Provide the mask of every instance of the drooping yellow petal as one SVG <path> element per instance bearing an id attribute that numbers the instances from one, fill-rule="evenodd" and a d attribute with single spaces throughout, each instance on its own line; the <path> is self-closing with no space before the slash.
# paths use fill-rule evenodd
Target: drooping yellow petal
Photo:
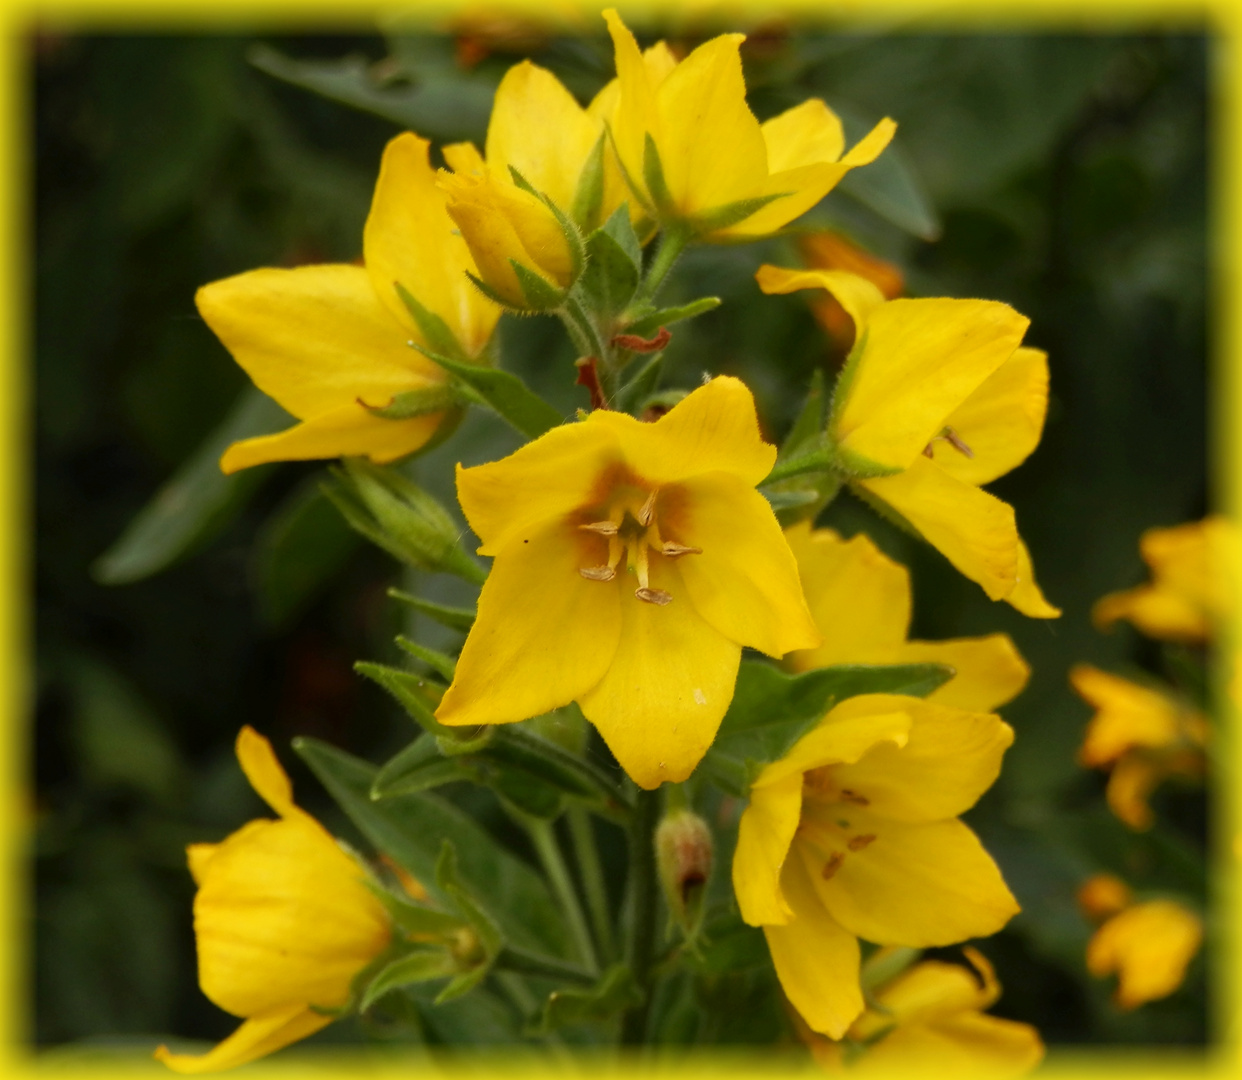
<path id="1" fill-rule="evenodd" d="M 445 417 L 444 413 L 433 413 L 401 420 L 392 420 L 374 415 L 361 405 L 354 403 L 320 414 L 277 434 L 253 437 L 231 444 L 221 458 L 219 467 L 227 474 L 256 465 L 279 461 L 312 460 L 345 456 L 365 456 L 379 464 L 395 461 L 421 448 L 433 437 Z M 367 404 L 386 405 L 393 399 L 389 397 L 369 400 Z"/>
<path id="2" fill-rule="evenodd" d="M 598 683 L 578 698 L 582 711 L 598 731 L 628 775 L 642 788 L 653 789 L 665 781 L 680 782 L 688 777 L 710 745 L 732 698 L 742 648 L 706 622 L 692 603 L 675 562 L 656 558 L 651 565 L 651 587 L 671 594 L 673 600 L 664 606 L 640 601 L 629 592 L 633 578 L 603 585 L 604 589 L 622 586 L 620 638 L 609 666 Z M 541 668 L 536 677 L 545 682 L 549 674 Z M 576 632 L 581 635 L 585 624 L 579 622 Z"/>
<path id="3" fill-rule="evenodd" d="M 1022 346 L 945 419 L 945 424 L 970 451 L 969 456 L 946 439 L 934 439 L 931 445 L 933 460 L 942 468 L 966 482 L 982 486 L 1020 465 L 1039 444 L 1047 409 L 1049 377 L 1046 352 Z"/>
<path id="4" fill-rule="evenodd" d="M 859 275 L 838 270 L 824 270 L 816 269 L 798 270 L 763 264 L 754 276 L 762 291 L 767 294 L 785 294 L 807 288 L 823 288 L 832 294 L 853 321 L 859 336 L 865 329 L 870 315 L 885 303 L 885 296 L 875 283 Z"/>
<path id="5" fill-rule="evenodd" d="M 1031 670 L 1006 634 L 992 634 L 985 637 L 954 639 L 941 642 L 911 641 L 903 644 L 893 657 L 893 662 L 945 664 L 955 669 L 956 675 L 928 696 L 928 701 L 977 712 L 987 712 L 1015 698 L 1026 685 Z"/>
<path id="6" fill-rule="evenodd" d="M 195 297 L 200 313 L 258 388 L 302 420 L 352 404 L 360 397 L 369 402 L 387 402 L 393 395 L 427 383 L 444 381 L 443 371 L 407 345 L 410 335 L 378 299 L 366 269 L 345 265 L 324 265 L 282 269 L 258 269 L 200 287 Z"/>
<path id="7" fill-rule="evenodd" d="M 470 468 L 457 468 L 457 496 L 469 524 L 482 542 L 478 553 L 495 556 L 516 540 L 528 539 L 531 531 L 553 518 L 565 518 L 577 509 L 588 507 L 607 494 L 609 476 L 622 468 L 619 443 L 609 429 L 590 420 L 567 424 L 553 429 L 503 459 Z"/>
<path id="8" fill-rule="evenodd" d="M 862 352 L 849 374 L 832 432 L 843 451 L 886 468 L 907 468 L 942 430 L 949 416 L 1009 358 L 1020 344 L 1030 320 L 1003 303 L 980 300 L 898 298 L 884 303 L 867 317 Z"/>
<path id="9" fill-rule="evenodd" d="M 992 600 L 1007 598 L 1016 589 L 1019 564 L 1019 541 L 1012 507 L 981 489 L 956 479 L 920 455 L 900 474 L 856 481 L 857 486 L 892 507 L 968 578 L 979 584 Z"/>
<path id="10" fill-rule="evenodd" d="M 828 528 L 813 530 L 807 521 L 786 529 L 786 538 L 796 560 L 808 606 L 824 639 L 818 648 L 793 652 L 785 661 L 792 670 L 799 671 L 836 664 L 896 662 L 897 651 L 903 646 L 911 611 L 910 577 L 906 568 L 885 556 L 865 534 L 860 533 L 847 541 Z"/>
<path id="11" fill-rule="evenodd" d="M 524 535 L 514 534 L 501 549 L 479 599 L 477 618 L 458 659 L 455 677 L 437 709 L 437 719 L 448 725 L 507 723 L 539 715 L 577 699 L 598 683 L 614 660 L 622 627 L 620 583 L 586 580 L 578 571 L 600 561 L 591 545 L 600 539 L 580 531 L 572 524 L 555 518 L 530 526 Z"/>
<path id="12" fill-rule="evenodd" d="M 1175 641 L 1198 642 L 1206 640 L 1210 629 L 1210 624 L 1204 612 L 1185 596 L 1168 590 L 1161 590 L 1152 585 L 1143 585 L 1133 589 L 1107 594 L 1092 607 L 1092 621 L 1101 629 L 1107 629 L 1120 619 L 1126 619 L 1148 636 Z"/>
<path id="13" fill-rule="evenodd" d="M 908 1071 L 921 1073 L 931 1071 L 947 1076 L 986 1077 L 990 1080 L 1006 1080 L 1024 1075 L 1036 1067 L 1044 1057 L 1044 1047 L 1037 1029 L 1031 1025 L 971 1011 L 965 1011 L 923 1024 L 900 1025 L 867 1050 L 856 1066 L 860 1072 L 895 1075 Z"/>
<path id="14" fill-rule="evenodd" d="M 1104 924 L 1091 939 L 1087 951 L 1087 967 L 1097 978 L 1117 971 L 1119 979 L 1117 1001 L 1122 1008 L 1131 1009 L 1149 1001 L 1168 996 L 1182 984 L 1188 964 L 1201 945 L 1203 929 L 1200 917 L 1176 902 L 1158 900 L 1132 906 Z"/>
<path id="15" fill-rule="evenodd" d="M 835 787 L 866 797 L 869 813 L 906 822 L 927 822 L 957 816 L 973 805 L 998 777 L 1003 754 L 1013 741 L 1013 730 L 994 714 L 967 712 L 917 699 L 894 696 L 888 700 L 891 707 L 901 706 L 912 718 L 908 741 L 901 748 L 887 742 L 878 744 L 855 762 L 836 766 L 831 773 Z M 883 696 L 876 695 L 877 708 L 885 705 Z"/>
<path id="16" fill-rule="evenodd" d="M 1040 618 L 1054 618 L 1060 616 L 1061 610 L 1047 601 L 1035 580 L 1031 558 L 1025 543 L 1019 537 L 1017 579 L 1014 589 L 1005 599 L 1014 608 L 1029 617 Z"/>
<path id="17" fill-rule="evenodd" d="M 255 792 L 281 817 L 303 813 L 294 805 L 291 784 L 269 741 L 249 726 L 243 726 L 235 742 L 236 754 L 243 771 Z"/>
<path id="18" fill-rule="evenodd" d="M 678 565 L 691 601 L 705 620 L 730 639 L 777 657 L 794 648 L 812 646 L 821 638 L 804 600 L 796 563 L 768 501 L 738 476 L 715 471 L 678 484 L 660 504 L 661 527 L 669 526 L 664 536 L 701 549 L 701 553 L 681 557 Z"/>
<path id="19" fill-rule="evenodd" d="M 835 1039 L 841 1039 L 863 1009 L 864 1003 L 859 981 L 860 951 L 857 939 L 839 925 L 821 905 L 799 859 L 791 858 L 786 863 L 780 883 L 796 917 L 786 925 L 763 926 L 776 971 L 786 996 L 812 1029 Z"/>
<path id="20" fill-rule="evenodd" d="M 850 832 L 876 838 L 860 849 L 849 851 L 826 881 L 820 870 L 819 857 L 809 844 L 795 842 L 794 847 L 803 859 L 819 897 L 834 919 L 850 932 L 875 943 L 915 946 L 946 945 L 998 932 L 1019 909 L 993 860 L 969 828 L 957 820 L 916 823 L 900 822 L 871 813 L 868 808 L 848 808 Z"/>
<path id="21" fill-rule="evenodd" d="M 1182 710 L 1173 699 L 1164 694 L 1085 664 L 1078 664 L 1070 670 L 1070 681 L 1075 691 L 1097 710 L 1089 724 L 1078 758 L 1081 764 L 1096 767 L 1107 764 L 1132 747 L 1141 746 L 1155 748 L 1166 747 L 1176 742 L 1183 733 Z"/>
<path id="22" fill-rule="evenodd" d="M 166 1046 L 160 1046 L 154 1053 L 155 1058 L 177 1073 L 194 1074 L 220 1071 L 237 1067 L 270 1054 L 310 1035 L 329 1024 L 333 1017 L 314 1012 L 306 1006 L 294 1004 L 247 1019 L 235 1032 L 206 1053 L 198 1055 L 172 1053 Z"/>
<path id="23" fill-rule="evenodd" d="M 364 262 L 374 290 L 394 318 L 406 329 L 406 336 L 428 345 L 394 286 L 398 281 L 421 305 L 442 318 L 467 355 L 476 356 L 487 343 L 502 310 L 474 287 L 465 274 L 476 267 L 464 240 L 445 208 L 445 195 L 437 188 L 436 173 L 428 159 L 429 142 L 407 131 L 387 143 L 363 237 Z"/>
<path id="24" fill-rule="evenodd" d="M 777 449 L 761 438 L 753 396 L 743 382 L 731 376 L 718 376 L 691 393 L 653 424 L 643 423 L 626 414 L 604 410 L 594 411 L 585 423 L 612 431 L 621 444 L 626 462 L 644 481 L 655 486 L 686 480 L 715 470 L 731 473 L 752 488 L 766 477 L 775 461 Z"/>
<path id="25" fill-rule="evenodd" d="M 750 802 L 741 817 L 732 867 L 732 882 L 742 918 L 751 926 L 786 924 L 793 918 L 793 912 L 780 888 L 781 871 L 800 818 L 802 786 L 802 774 L 795 773 L 752 790 Z"/>

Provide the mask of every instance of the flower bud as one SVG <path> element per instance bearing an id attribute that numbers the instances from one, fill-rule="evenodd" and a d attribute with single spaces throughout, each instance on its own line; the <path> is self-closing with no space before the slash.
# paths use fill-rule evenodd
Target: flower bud
<path id="1" fill-rule="evenodd" d="M 656 830 L 655 842 L 659 875 L 669 908 L 688 938 L 693 937 L 701 921 L 703 893 L 712 867 L 713 842 L 710 830 L 702 818 L 690 811 L 682 809 L 673 811 L 664 817 Z"/>

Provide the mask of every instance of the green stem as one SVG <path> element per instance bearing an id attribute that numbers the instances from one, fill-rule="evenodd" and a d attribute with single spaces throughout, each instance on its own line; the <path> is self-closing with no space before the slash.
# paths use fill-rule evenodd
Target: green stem
<path id="1" fill-rule="evenodd" d="M 497 969 L 529 976 L 541 977 L 586 986 L 593 986 L 597 978 L 590 972 L 576 965 L 552 958 L 534 954 L 512 946 L 505 946 L 497 956 L 494 962 Z"/>
<path id="2" fill-rule="evenodd" d="M 583 356 L 595 356 L 601 364 L 607 364 L 609 358 L 606 347 L 595 324 L 575 296 L 571 295 L 566 298 L 564 305 L 558 310 L 574 343 Z"/>
<path id="3" fill-rule="evenodd" d="M 691 233 L 684 226 L 672 225 L 662 235 L 660 244 L 647 274 L 630 303 L 632 309 L 653 300 L 664 280 L 690 241 Z"/>
<path id="4" fill-rule="evenodd" d="M 629 879 L 630 923 L 626 960 L 643 997 L 642 1003 L 626 1011 L 622 1016 L 620 1038 L 622 1045 L 639 1045 L 644 1043 L 651 995 L 650 983 L 655 949 L 658 890 L 654 835 L 660 812 L 661 797 L 659 791 L 639 791 L 635 811 L 631 820 L 629 843 Z"/>
<path id="5" fill-rule="evenodd" d="M 570 832 L 587 902 L 588 910 L 599 954 L 606 965 L 616 956 L 607 894 L 590 816 L 586 810 L 580 807 L 571 807 L 567 815 Z"/>
<path id="6" fill-rule="evenodd" d="M 589 929 L 577 894 L 550 822 L 538 819 L 524 817 L 523 821 L 534 845 L 541 864 L 566 918 L 582 959 L 593 972 L 598 972 L 598 961 Z"/>

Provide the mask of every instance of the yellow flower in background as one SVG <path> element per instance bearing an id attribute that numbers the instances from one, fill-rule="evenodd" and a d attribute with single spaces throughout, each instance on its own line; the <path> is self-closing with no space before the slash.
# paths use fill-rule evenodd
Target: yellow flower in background
<path id="1" fill-rule="evenodd" d="M 1087 966 L 1092 975 L 1100 978 L 1116 972 L 1118 979 L 1115 1001 L 1120 1008 L 1128 1010 L 1171 994 L 1183 983 L 1188 965 L 1198 951 L 1203 937 L 1203 924 L 1199 916 L 1181 904 L 1167 900 L 1155 900 L 1129 906 L 1100 926 L 1087 946 Z"/>
<path id="2" fill-rule="evenodd" d="M 333 1017 L 316 1010 L 340 1007 L 348 1001 L 352 979 L 389 945 L 391 929 L 386 911 L 367 885 L 365 871 L 315 820 L 293 803 L 291 786 L 268 741 L 247 726 L 238 734 L 237 756 L 253 788 L 279 816 L 279 820 L 253 820 L 218 844 L 195 844 L 187 849 L 190 870 L 198 886 L 193 906 L 200 982 L 204 994 L 221 1008 L 245 1020 L 233 1034 L 204 1055 L 173 1054 L 161 1045 L 155 1056 L 175 1071 L 189 1073 L 216 1071 L 244 1064 L 306 1037 L 330 1023 Z"/>
<path id="3" fill-rule="evenodd" d="M 990 1078 L 1018 1077 L 1032 1070 L 1044 1057 L 1044 1046 L 1037 1030 L 1031 1025 L 987 1015 L 983 1012 L 998 1000 L 1001 990 L 991 963 L 974 948 L 962 949 L 976 974 L 959 965 L 935 960 L 919 962 L 873 990 L 869 1006 L 851 1026 L 846 1038 L 861 1048 L 853 1053 L 842 1045 L 799 1029 L 817 1061 L 829 1071 L 875 1072 L 901 1076 L 901 1070 L 920 1070 L 932 1067 L 942 1076 L 985 1075 Z M 891 950 L 880 949 L 864 967 L 883 962 Z"/>
<path id="4" fill-rule="evenodd" d="M 847 153 L 841 121 L 820 99 L 810 99 L 761 124 L 747 106 L 739 47 L 745 35 L 723 34 L 707 42 L 677 63 L 668 52 L 643 54 L 615 10 L 604 11 L 615 50 L 619 98 L 610 124 L 617 155 L 635 193 L 653 213 L 665 220 L 689 222 L 704 240 L 743 240 L 770 234 L 814 206 L 850 169 L 872 162 L 891 140 L 896 124 L 886 118 Z M 652 190 L 646 152 L 648 138 L 657 152 L 665 191 Z M 769 202 L 730 222 L 720 215 L 774 195 Z"/>
<path id="5" fill-rule="evenodd" d="M 1101 873 L 1092 876 L 1077 890 L 1076 899 L 1079 907 L 1088 918 L 1098 921 L 1111 917 L 1130 905 L 1132 898 L 1132 893 L 1128 885 L 1113 874 Z"/>
<path id="6" fill-rule="evenodd" d="M 1029 554 L 1018 533 L 1012 507 L 980 488 L 1023 462 L 1039 443 L 1047 404 L 1047 359 L 1043 351 L 1019 346 L 1029 321 L 1006 305 L 992 301 L 947 299 L 885 299 L 873 282 L 840 271 L 792 270 L 766 265 L 755 275 L 764 293 L 786 293 L 806 288 L 829 289 L 853 319 L 859 338 L 835 390 L 828 434 L 856 493 L 888 510 L 941 551 L 962 574 L 981 585 L 992 600 L 1003 599 L 1028 616 L 1050 619 L 1061 613 L 1046 601 L 1035 582 Z"/>
<path id="7" fill-rule="evenodd" d="M 444 321 L 467 356 L 477 356 L 487 343 L 501 310 L 478 293 L 465 275 L 475 264 L 447 214 L 428 159 L 428 141 L 406 132 L 387 145 L 363 237 L 365 267 L 338 264 L 255 270 L 202 287 L 195 298 L 201 315 L 256 385 L 301 422 L 282 433 L 243 440 L 228 447 L 220 462 L 225 473 L 267 462 L 363 455 L 378 463 L 393 461 L 420 448 L 434 436 L 445 415 L 441 412 L 404 419 L 381 418 L 364 406 L 388 406 L 397 394 L 444 384 L 445 372 L 409 346 L 410 340 L 428 344 L 394 286 L 398 282 L 424 306 Z"/>
<path id="8" fill-rule="evenodd" d="M 1154 818 L 1147 801 L 1156 787 L 1169 776 L 1200 777 L 1205 767 L 1203 749 L 1209 732 L 1204 714 L 1163 693 L 1081 663 L 1070 670 L 1070 683 L 1078 694 L 1097 710 L 1089 723 L 1078 757 L 1079 763 L 1087 767 L 1111 769 L 1105 796 L 1114 814 L 1132 829 L 1143 830 L 1151 827 Z"/>
<path id="9" fill-rule="evenodd" d="M 1152 574 L 1152 583 L 1105 596 L 1096 603 L 1091 614 L 1098 628 L 1105 629 L 1124 618 L 1145 634 L 1154 638 L 1193 643 L 1206 641 L 1226 621 L 1235 606 L 1229 559 L 1231 546 L 1237 543 L 1236 534 L 1225 517 L 1216 516 L 1170 528 L 1149 528 L 1140 539 L 1140 551 Z"/>
<path id="10" fill-rule="evenodd" d="M 997 932 L 1019 909 L 994 863 L 970 829 L 957 819 L 996 779 L 1013 731 L 994 714 L 973 713 L 899 695 L 862 695 L 840 703 L 782 759 L 766 766 L 752 786 L 749 803 L 741 818 L 733 866 L 733 886 L 744 921 L 763 928 L 785 995 L 814 1030 L 840 1040 L 865 1007 L 859 980 L 860 938 L 883 945 L 939 946 Z"/>
<path id="11" fill-rule="evenodd" d="M 937 642 L 906 640 L 912 609 L 909 571 L 883 554 L 864 533 L 845 541 L 831 529 L 814 529 L 805 521 L 786 529 L 786 538 L 796 558 L 808 605 L 824 639 L 817 649 L 791 652 L 784 663 L 795 672 L 837 664 L 941 663 L 953 667 L 957 674 L 928 697 L 929 701 L 975 711 L 989 711 L 1013 699 L 1025 686 L 1030 669 L 1005 633 Z"/>
<path id="12" fill-rule="evenodd" d="M 760 436 L 752 395 L 736 378 L 718 377 L 694 391 L 655 423 L 642 423 L 625 414 L 598 409 L 583 420 L 554 429 L 501 461 L 457 471 L 458 499 L 481 544 L 479 552 L 495 560 L 479 599 L 478 614 L 436 716 L 450 726 L 505 723 L 536 716 L 576 700 L 628 774 L 643 788 L 686 779 L 710 744 L 731 699 L 743 645 L 777 656 L 820 640 L 802 596 L 796 564 L 770 506 L 753 488 L 769 473 L 777 451 Z"/>
<path id="13" fill-rule="evenodd" d="M 875 284 L 886 299 L 894 299 L 904 292 L 904 276 L 897 266 L 873 255 L 854 243 L 844 234 L 830 230 L 817 230 L 797 236 L 798 250 L 807 268 L 844 271 L 864 278 Z M 813 313 L 826 332 L 847 351 L 855 339 L 853 320 L 830 293 L 815 292 L 810 300 Z"/>

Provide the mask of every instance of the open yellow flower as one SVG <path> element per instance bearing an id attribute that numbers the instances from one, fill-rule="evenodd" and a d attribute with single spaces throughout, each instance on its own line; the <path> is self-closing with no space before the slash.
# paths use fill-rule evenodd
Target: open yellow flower
<path id="1" fill-rule="evenodd" d="M 464 273 L 475 265 L 447 213 L 428 160 L 428 142 L 408 132 L 393 139 L 386 147 L 363 239 L 365 267 L 337 264 L 255 270 L 209 284 L 198 291 L 195 301 L 204 319 L 259 388 L 301 421 L 285 432 L 234 442 L 220 459 L 225 473 L 268 462 L 364 455 L 381 464 L 417 451 L 433 437 L 445 416 L 442 411 L 398 420 L 379 417 L 365 406 L 388 406 L 396 395 L 444 383 L 444 371 L 410 347 L 410 340 L 428 344 L 396 290 L 398 282 L 427 309 L 444 321 L 467 356 L 476 356 L 486 345 L 501 310 L 478 293 Z"/>
<path id="2" fill-rule="evenodd" d="M 249 782 L 279 816 L 279 820 L 253 820 L 218 844 L 195 844 L 187 849 L 190 870 L 198 886 L 194 904 L 200 984 L 209 1000 L 245 1021 L 233 1034 L 204 1055 L 174 1054 L 161 1045 L 155 1056 L 178 1073 L 212 1072 L 244 1064 L 306 1037 L 330 1023 L 333 1017 L 317 1010 L 345 1005 L 352 979 L 389 944 L 391 929 L 387 913 L 366 884 L 365 872 L 312 817 L 293 804 L 291 786 L 267 740 L 246 726 L 237 737 L 237 755 Z"/>
<path id="3" fill-rule="evenodd" d="M 1140 551 L 1152 574 L 1151 583 L 1105 596 L 1096 603 L 1091 614 L 1097 626 L 1104 630 L 1120 619 L 1126 619 L 1144 633 L 1154 638 L 1193 643 L 1206 641 L 1226 621 L 1234 606 L 1229 558 L 1231 545 L 1238 543 L 1236 534 L 1225 517 L 1215 516 L 1170 528 L 1149 528 L 1140 539 Z"/>
<path id="4" fill-rule="evenodd" d="M 1176 775 L 1194 778 L 1202 775 L 1205 764 L 1203 750 L 1208 734 L 1207 720 L 1200 712 L 1164 693 L 1081 663 L 1070 670 L 1070 682 L 1077 693 L 1097 710 L 1091 720 L 1078 755 L 1080 765 L 1111 770 L 1105 797 L 1114 814 L 1132 829 L 1144 830 L 1150 827 L 1154 819 L 1147 800 L 1158 785 L 1168 777 Z"/>
<path id="5" fill-rule="evenodd" d="M 619 88 L 611 128 L 617 155 L 635 195 L 661 220 L 686 222 L 705 240 L 748 239 L 769 234 L 810 209 L 853 168 L 872 162 L 890 141 L 897 125 L 886 118 L 847 153 L 841 121 L 820 99 L 810 99 L 761 124 L 747 106 L 739 47 L 745 35 L 725 34 L 706 42 L 677 64 L 668 52 L 643 54 L 614 9 L 603 12 L 614 44 Z M 652 190 L 646 149 L 649 138 L 658 155 L 664 191 Z"/>
<path id="6" fill-rule="evenodd" d="M 457 471 L 458 500 L 481 543 L 479 553 L 496 557 L 479 599 L 478 614 L 436 716 L 447 725 L 473 725 L 521 721 L 576 700 L 629 775 L 645 789 L 687 778 L 709 746 L 732 697 L 743 644 L 775 656 L 817 644 L 819 637 L 803 599 L 796 565 L 769 505 L 753 488 L 771 469 L 776 449 L 762 440 L 750 391 L 736 378 L 719 377 L 696 389 L 654 424 L 605 409 L 549 432 L 501 461 Z"/>
<path id="7" fill-rule="evenodd" d="M 841 271 L 793 270 L 764 265 L 756 276 L 764 293 L 786 293 L 806 288 L 829 289 L 854 321 L 858 340 L 835 390 L 828 435 L 855 492 L 896 516 L 941 551 L 963 575 L 981 585 L 992 600 L 1003 599 L 1028 616 L 1046 618 L 1061 614 L 1046 601 L 1035 582 L 1029 554 L 1018 533 L 1013 508 L 980 488 L 1019 465 L 1039 443 L 1047 404 L 1047 359 L 1043 351 L 1019 346 L 1029 321 L 1004 303 L 980 300 L 942 299 L 885 299 L 873 282 Z"/>
<path id="8" fill-rule="evenodd" d="M 1172 900 L 1154 900 L 1130 906 L 1104 923 L 1091 938 L 1087 950 L 1087 967 L 1093 976 L 1103 977 L 1115 972 L 1119 976 L 1115 999 L 1119 1007 L 1127 1010 L 1171 994 L 1182 984 L 1189 964 L 1201 945 L 1203 934 L 1202 919 L 1184 906 Z"/>
<path id="9" fill-rule="evenodd" d="M 909 571 L 883 554 L 864 533 L 845 541 L 831 529 L 812 529 L 808 521 L 786 529 L 786 537 L 796 558 L 808 605 L 824 639 L 819 648 L 791 653 L 784 662 L 794 671 L 839 664 L 939 663 L 954 667 L 956 675 L 930 695 L 927 700 L 974 711 L 989 711 L 1013 699 L 1025 686 L 1030 670 L 1005 633 L 937 642 L 906 640 L 912 609 Z"/>
<path id="10" fill-rule="evenodd" d="M 1013 731 L 994 714 L 972 713 L 900 695 L 864 695 L 841 702 L 781 760 L 767 765 L 752 786 L 749 804 L 741 817 L 732 880 L 743 920 L 763 928 L 786 997 L 814 1030 L 840 1040 L 864 1008 L 859 975 L 859 937 L 882 945 L 939 946 L 997 932 L 1019 909 L 995 865 L 971 830 L 957 819 L 995 780 Z"/>

